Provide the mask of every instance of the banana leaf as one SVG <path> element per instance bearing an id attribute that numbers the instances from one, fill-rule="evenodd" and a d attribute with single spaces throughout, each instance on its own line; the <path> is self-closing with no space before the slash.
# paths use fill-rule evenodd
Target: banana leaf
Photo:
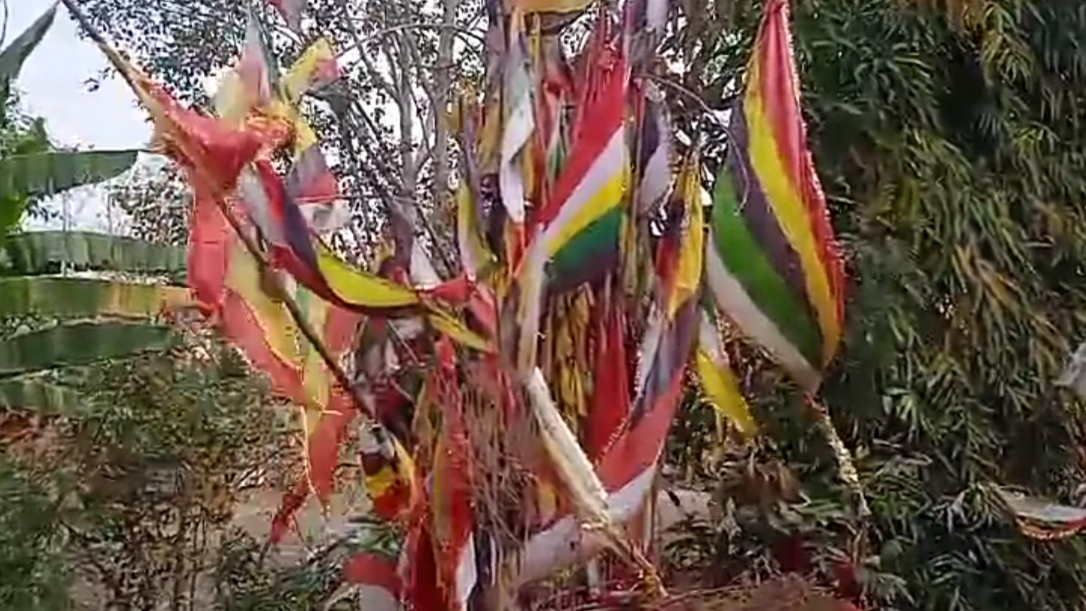
<path id="1" fill-rule="evenodd" d="M 41 196 L 54 194 L 75 187 L 101 182 L 116 177 L 131 168 L 138 156 L 139 150 L 118 150 L 114 151 L 59 151 L 10 156 L 0 159 L 0 195 Z"/>
<path id="2" fill-rule="evenodd" d="M 54 3 L 50 8 L 37 19 L 8 46 L 0 54 L 0 81 L 4 82 L 5 87 L 17 78 L 21 69 L 27 58 L 34 49 L 41 41 L 52 25 L 55 17 L 57 7 Z"/>
<path id="3" fill-rule="evenodd" d="M 86 403 L 86 398 L 74 389 L 54 383 L 40 377 L 20 377 L 0 381 L 0 408 L 13 408 L 31 410 L 42 415 L 70 415 L 80 410 Z"/>
<path id="4" fill-rule="evenodd" d="M 16 335 L 0 341 L 0 378 L 26 374 L 57 368 L 86 365 L 105 360 L 130 358 L 145 352 L 168 348 L 177 344 L 179 339 L 168 326 L 116 321 L 86 322 L 51 327 Z"/>
<path id="5" fill-rule="evenodd" d="M 186 256 L 185 249 L 173 246 L 157 244 L 131 238 L 88 232 L 45 231 L 20 233 L 10 236 L 0 249 L 0 270 L 8 275 L 38 275 L 58 272 L 64 263 L 69 269 L 155 273 L 175 273 L 185 270 Z"/>
<path id="6" fill-rule="evenodd" d="M 144 319 L 158 315 L 165 310 L 195 305 L 188 288 L 148 284 L 131 283 L 87 278 L 57 277 L 0 277 L 0 318 L 32 315 L 48 317 L 88 319 L 100 317 Z"/>
<path id="7" fill-rule="evenodd" d="M 4 243 L 6 236 L 17 228 L 26 208 L 27 198 L 10 195 L 0 195 L 0 246 Z"/>

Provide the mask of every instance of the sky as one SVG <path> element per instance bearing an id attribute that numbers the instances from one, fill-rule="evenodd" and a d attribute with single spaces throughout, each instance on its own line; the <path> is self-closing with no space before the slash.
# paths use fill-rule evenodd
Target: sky
<path id="1" fill-rule="evenodd" d="M 103 81 L 98 89 L 92 92 L 86 84 L 87 79 L 95 78 L 107 64 L 95 45 L 77 37 L 75 24 L 61 5 L 52 28 L 25 64 L 17 84 L 24 108 L 31 114 L 45 118 L 48 132 L 56 143 L 84 148 L 116 149 L 145 147 L 150 137 L 150 129 L 132 94 L 120 79 L 110 78 Z M 70 227 L 106 231 L 111 228 L 112 215 L 107 215 L 98 189 L 88 188 L 74 191 L 67 199 Z M 26 0 L 15 0 L 8 3 L 11 12 L 7 30 L 8 43 L 33 22 L 47 7 L 49 3 Z"/>

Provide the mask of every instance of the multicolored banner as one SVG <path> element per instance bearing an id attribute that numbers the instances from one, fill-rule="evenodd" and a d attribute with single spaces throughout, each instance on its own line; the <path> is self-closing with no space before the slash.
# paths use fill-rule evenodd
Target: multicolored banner
<path id="1" fill-rule="evenodd" d="M 770 352 L 803 387 L 811 392 L 819 387 L 824 369 L 833 359 L 840 343 L 844 318 L 844 268 L 827 214 L 826 202 L 806 144 L 806 130 L 799 102 L 798 80 L 789 32 L 788 0 L 769 0 L 748 67 L 744 94 L 731 117 L 731 141 L 728 159 L 717 180 L 713 201 L 712 236 L 707 253 L 707 282 L 719 306 L 747 336 Z"/>

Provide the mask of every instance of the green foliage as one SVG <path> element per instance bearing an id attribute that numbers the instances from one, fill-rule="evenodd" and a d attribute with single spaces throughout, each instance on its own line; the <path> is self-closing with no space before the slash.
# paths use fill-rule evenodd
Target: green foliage
<path id="1" fill-rule="evenodd" d="M 299 611 L 320 608 L 340 583 L 342 566 L 324 554 L 303 563 L 276 569 L 270 566 L 266 559 L 265 544 L 244 533 L 234 533 L 221 548 L 215 571 L 216 595 L 218 606 L 222 611 Z"/>
<path id="2" fill-rule="evenodd" d="M 31 609 L 43 611 L 58 611 L 69 608 L 68 591 L 71 579 L 71 567 L 66 563 L 62 551 L 65 541 L 58 520 L 59 509 L 52 491 L 25 471 L 12 464 L 4 455 L 0 453 L 0 609 Z"/>
<path id="3" fill-rule="evenodd" d="M 35 413 L 48 416 L 61 416 L 75 413 L 84 408 L 86 401 L 76 390 L 56 380 L 48 373 L 35 376 L 26 376 L 0 380 L 0 406 L 11 408 L 33 409 Z"/>
<path id="4" fill-rule="evenodd" d="M 51 147 L 42 119 L 30 120 L 20 112 L 12 96 L 0 102 L 0 161 L 10 155 L 26 155 L 44 152 Z M 0 190 L 0 247 L 4 243 L 6 236 L 18 226 L 26 211 L 35 212 L 33 204 L 36 200 L 32 200 L 28 194 Z"/>
<path id="5" fill-rule="evenodd" d="M 11 336 L 0 344 L 0 378 L 31 373 L 53 368 L 82 366 L 112 359 L 124 358 L 152 350 L 161 350 L 175 344 L 176 339 L 170 327 L 116 321 L 102 322 L 83 322 L 43 328 Z"/>
<path id="6" fill-rule="evenodd" d="M 164 309 L 187 304 L 191 301 L 188 288 L 139 283 L 101 280 L 92 278 L 60 277 L 35 278 L 31 277 L 0 277 L 0 291 L 5 297 L 5 301 L 0 302 L 0 318 L 33 315 L 48 317 L 71 318 L 106 316 L 122 318 L 149 318 L 161 313 Z"/>
<path id="7" fill-rule="evenodd" d="M 63 268 L 70 270 L 113 271 L 148 273 L 176 273 L 185 270 L 186 252 L 182 248 L 157 244 L 135 239 L 89 232 L 42 231 L 19 234 L 12 237 L 0 252 L 0 271 L 12 275 L 38 275 L 56 273 Z"/>
<path id="8" fill-rule="evenodd" d="M 72 151 L 44 152 L 26 155 L 11 155 L 0 159 L 0 194 L 23 194 L 29 196 L 49 195 L 78 186 L 100 182 L 110 179 L 130 169 L 137 159 L 138 151 L 132 150 L 113 151 Z"/>
<path id="9" fill-rule="evenodd" d="M 986 489 L 988 483 L 1019 485 L 1051 497 L 1068 497 L 1084 475 L 1079 456 L 1084 421 L 1081 406 L 1053 386 L 1071 345 L 1084 332 L 1086 297 L 1080 277 L 1086 257 L 1086 219 L 1080 206 L 1084 195 L 1086 52 L 1068 42 L 1086 35 L 1086 14 L 1077 4 L 1004 0 L 971 3 L 982 8 L 933 10 L 893 0 L 795 2 L 795 41 L 800 54 L 812 146 L 846 249 L 853 281 L 847 347 L 824 393 L 839 428 L 859 458 L 862 479 L 873 510 L 867 559 L 861 558 L 861 581 L 880 608 L 947 610 L 1027 609 L 1076 610 L 1086 589 L 1085 545 L 1080 541 L 1036 542 L 1023 538 Z M 798 501 L 797 509 L 844 499 L 833 477 L 833 463 L 799 404 L 780 392 L 771 373 L 756 374 L 751 388 L 767 431 L 798 476 L 811 500 Z M 719 83 L 741 73 L 759 12 L 748 6 L 734 12 L 741 35 L 712 40 L 720 60 L 709 74 Z M 823 555 L 835 545 L 825 540 L 815 546 Z"/>
<path id="10" fill-rule="evenodd" d="M 34 49 L 39 44 L 53 24 L 57 8 L 54 4 L 34 22 L 7 47 L 0 52 L 0 80 L 2 97 L 6 98 L 10 90 L 10 86 L 17 78 L 26 60 Z"/>
<path id="11" fill-rule="evenodd" d="M 265 390 L 254 384 L 236 355 L 223 346 L 213 346 L 208 360 L 188 359 L 191 349 L 94 367 L 67 383 L 82 396 L 82 405 L 58 418 L 39 419 L 39 441 L 7 445 L 0 454 L 0 543 L 0 603 L 51 593 L 59 601 L 67 596 L 66 580 L 73 568 L 80 568 L 80 592 L 95 592 L 109 609 L 150 609 L 166 603 L 177 609 L 201 609 L 208 587 L 195 581 L 218 554 L 217 546 L 245 492 L 241 483 L 256 471 L 274 468 L 277 462 L 281 422 L 267 405 Z"/>
<path id="12" fill-rule="evenodd" d="M 220 531 L 226 526 L 243 493 L 239 483 L 253 471 L 275 464 L 278 428 L 273 412 L 265 406 L 266 398 L 231 351 L 220 348 L 211 363 L 154 357 L 96 369 L 82 386 L 97 408 L 70 426 L 71 452 L 63 458 L 84 484 L 77 493 L 82 511 L 71 520 L 76 559 L 94 568 L 97 580 L 117 609 L 146 609 L 168 602 L 184 609 L 197 605 L 190 581 L 202 571 Z"/>

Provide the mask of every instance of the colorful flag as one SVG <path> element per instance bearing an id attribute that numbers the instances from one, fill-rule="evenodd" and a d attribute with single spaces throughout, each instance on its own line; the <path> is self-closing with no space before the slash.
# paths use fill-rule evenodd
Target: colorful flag
<path id="1" fill-rule="evenodd" d="M 297 203 L 304 218 L 313 231 L 321 234 L 343 228 L 350 220 L 350 210 L 339 188 L 339 182 L 328 166 L 324 153 L 318 144 L 314 144 L 297 155 L 286 179 L 286 194 Z"/>
<path id="2" fill-rule="evenodd" d="M 321 90 L 339 79 L 341 75 L 331 43 L 326 38 L 322 37 L 314 41 L 297 60 L 281 81 L 282 92 L 288 102 L 297 105 L 303 95 Z"/>
<path id="3" fill-rule="evenodd" d="M 259 160 L 243 173 L 239 185 L 246 211 L 271 249 L 273 264 L 288 271 L 305 286 L 328 301 L 365 312 L 380 312 L 419 305 L 418 295 L 411 290 L 349 266 L 341 261 L 313 236 L 307 223 L 298 206 L 290 200 L 283 183 L 268 160 Z M 333 285 L 342 287 L 343 295 L 333 289 Z M 357 276 L 359 282 L 351 282 Z"/>
<path id="4" fill-rule="evenodd" d="M 467 609 L 468 599 L 477 582 L 475 559 L 473 489 L 473 476 L 472 451 L 465 420 L 463 396 L 459 388 L 459 377 L 454 346 L 444 337 L 436 345 L 438 369 L 435 373 L 436 392 L 442 416 L 441 428 L 433 456 L 430 503 L 432 536 L 439 583 L 449 611 L 463 611 Z"/>
<path id="5" fill-rule="evenodd" d="M 267 45 L 264 29 L 256 15 L 250 10 L 244 46 L 236 70 L 244 89 L 253 95 L 248 101 L 251 107 L 258 107 L 270 104 L 275 94 L 279 79 L 277 65 Z"/>
<path id="6" fill-rule="evenodd" d="M 535 100 L 536 127 L 535 138 L 532 146 L 534 167 L 533 176 L 537 177 L 534 197 L 539 201 L 545 201 L 554 182 L 564 168 L 568 156 L 569 134 L 568 106 L 575 95 L 571 72 L 563 51 L 562 42 L 556 37 L 539 37 L 536 52 L 537 71 L 542 77 L 541 87 Z"/>
<path id="7" fill-rule="evenodd" d="M 349 221 L 350 211 L 340 192 L 338 181 L 330 170 L 312 129 L 297 110 L 302 95 L 337 78 L 339 74 L 334 55 L 327 40 L 322 38 L 311 44 L 285 76 L 280 77 L 275 60 L 268 48 L 263 28 L 255 14 L 251 13 L 246 44 L 237 66 L 225 73 L 214 98 L 216 113 L 231 125 L 263 126 L 267 145 L 263 156 L 268 156 L 288 141 L 293 141 L 295 155 L 294 164 L 288 177 L 288 193 L 300 207 L 303 216 L 315 232 L 321 233 L 338 229 Z"/>
<path id="8" fill-rule="evenodd" d="M 746 437 L 751 437 L 757 434 L 758 428 L 746 399 L 742 395 L 738 382 L 722 343 L 716 323 L 711 313 L 703 308 L 700 321 L 697 351 L 695 357 L 695 368 L 707 400 L 718 416 L 718 422 L 729 421 Z"/>
<path id="9" fill-rule="evenodd" d="M 628 523 L 642 511 L 652 489 L 660 456 L 683 389 L 683 375 L 696 341 L 698 313 L 698 295 L 686 292 L 681 281 L 666 282 L 661 276 L 658 283 L 668 289 L 657 294 L 649 324 L 643 335 L 638 361 L 642 364 L 635 383 L 635 394 L 626 424 L 599 461 L 598 476 L 606 492 L 606 511 L 611 523 Z M 573 544 L 578 539 L 580 527 L 572 516 L 566 516 L 532 537 L 519 554 L 521 572 L 517 577 L 516 586 L 541 578 L 598 549 L 598 543 L 583 541 L 581 547 Z M 686 278 L 701 277 L 696 251 L 701 237 L 689 227 L 696 226 L 702 204 L 700 194 L 684 198 L 684 213 L 672 220 L 685 230 L 669 232 L 664 239 L 678 241 L 672 248 L 679 255 L 671 259 L 671 274 Z M 669 304 L 679 302 L 672 317 L 667 315 Z M 668 273 L 666 269 L 659 269 L 658 274 Z M 679 263 L 688 257 L 689 263 Z"/>
<path id="10" fill-rule="evenodd" d="M 818 388 L 823 370 L 833 359 L 840 343 L 844 314 L 844 271 L 838 248 L 828 219 L 825 200 L 806 145 L 806 131 L 800 107 L 797 75 L 791 48 L 787 0 L 769 0 L 749 66 L 745 94 L 730 118 L 733 138 L 727 161 L 716 181 L 711 227 L 713 232 L 707 254 L 707 280 L 718 305 L 746 335 L 766 349 L 808 392 Z"/>
<path id="11" fill-rule="evenodd" d="M 619 56 L 607 68 L 601 76 L 598 90 L 586 99 L 578 119 L 571 152 L 565 169 L 559 177 L 550 198 L 543 206 L 538 217 L 551 280 L 560 283 L 576 283 L 611 268 L 617 261 L 619 238 L 623 217 L 621 205 L 628 182 L 629 168 L 625 113 L 629 76 L 624 60 Z"/>
<path id="12" fill-rule="evenodd" d="M 538 17 L 541 33 L 548 35 L 556 34 L 567 25 L 577 19 L 595 0 L 503 0 L 508 13 L 518 10 L 528 15 Z"/>
<path id="13" fill-rule="evenodd" d="M 483 351 L 491 350 L 490 342 L 469 329 L 464 323 L 433 302 L 431 297 L 456 296 L 459 283 L 454 280 L 425 291 L 394 282 L 345 263 L 317 237 L 298 204 L 292 198 L 268 159 L 253 161 L 242 173 L 238 186 L 245 212 L 269 246 L 273 266 L 288 272 L 303 286 L 324 300 L 355 312 L 388 316 L 396 316 L 424 311 L 436 329 L 464 345 Z"/>
<path id="14" fill-rule="evenodd" d="M 190 234 L 189 281 L 202 306 L 256 367 L 268 375 L 277 391 L 307 410 L 330 414 L 335 423 L 320 428 L 321 444 L 307 444 L 307 464 L 311 481 L 303 482 L 306 490 L 312 487 L 325 496 L 330 490 L 334 460 L 328 461 L 329 439 L 322 435 L 329 433 L 338 440 L 344 427 L 341 423 L 353 414 L 353 405 L 337 390 L 322 359 L 315 358 L 315 346 L 297 343 L 301 335 L 281 304 L 265 291 L 262 266 L 253 258 L 225 214 L 234 214 L 231 204 L 223 199 L 236 188 L 241 170 L 251 164 L 264 143 L 254 131 L 231 129 L 221 121 L 186 109 L 99 38 L 99 47 L 132 88 L 155 122 L 156 140 L 164 152 L 184 169 L 196 192 L 193 226 Z M 324 337 L 333 355 L 349 347 L 357 319 L 352 312 L 328 309 L 328 304 L 317 301 L 305 314 Z M 243 231 L 248 229 L 236 214 L 233 219 Z M 82 23 L 86 18 L 77 10 L 72 11 Z M 339 443 L 332 445 L 333 456 Z"/>
<path id="15" fill-rule="evenodd" d="M 679 195 L 682 203 L 682 219 L 679 229 L 677 256 L 673 268 L 663 272 L 668 285 L 664 293 L 669 296 L 666 305 L 666 313 L 670 321 L 674 319 L 679 308 L 699 294 L 701 290 L 705 243 L 704 203 L 707 198 L 701 185 L 701 169 L 699 157 L 691 155 L 687 160 L 679 177 Z"/>
<path id="16" fill-rule="evenodd" d="M 224 73 L 213 99 L 214 112 L 231 126 L 241 126 L 255 109 L 259 111 L 261 121 L 267 123 L 266 131 L 282 131 L 282 137 L 269 141 L 269 148 L 277 148 L 288 138 L 291 127 L 289 113 L 282 101 L 279 92 L 280 77 L 277 64 L 267 44 L 267 35 L 257 15 L 250 9 L 246 31 L 246 35 L 240 58 L 235 66 Z"/>
<path id="17" fill-rule="evenodd" d="M 360 609 L 368 611 L 401 611 L 402 607 L 400 603 L 403 587 L 402 581 L 398 572 L 398 558 L 391 558 L 379 552 L 363 552 L 352 556 L 344 566 L 343 575 L 345 581 L 355 586 Z"/>
<path id="18" fill-rule="evenodd" d="M 375 516 L 388 523 L 402 523 L 419 501 L 418 475 L 414 461 L 399 440 L 378 423 L 367 421 L 359 429 L 360 452 L 366 490 L 372 504 L 372 511 Z M 375 413 L 387 415 L 389 408 L 375 404 Z M 393 397 L 385 396 L 385 400 Z M 376 402 L 382 400 L 375 397 Z"/>
<path id="19" fill-rule="evenodd" d="M 152 117 L 155 131 L 153 141 L 162 152 L 181 166 L 198 192 L 220 195 L 231 192 L 234 188 L 241 170 L 253 160 L 264 145 L 259 134 L 248 129 L 234 129 L 213 118 L 183 107 L 166 91 L 104 43 L 100 42 L 99 47 L 126 81 L 141 103 Z"/>
<path id="20" fill-rule="evenodd" d="M 671 158 L 672 154 L 671 129 L 662 95 L 657 87 L 650 82 L 643 85 L 643 95 L 640 106 L 636 151 L 638 156 L 636 197 L 638 214 L 644 216 L 652 215 L 666 199 L 672 186 Z"/>
<path id="21" fill-rule="evenodd" d="M 304 336 L 280 299 L 268 293 L 261 274 L 278 272 L 263 270 L 246 248 L 214 201 L 207 197 L 199 197 L 196 204 L 190 237 L 189 265 L 190 283 L 205 311 L 223 334 L 242 352 L 255 369 L 267 375 L 274 391 L 298 406 L 302 421 L 306 475 L 285 500 L 273 528 L 276 538 L 281 536 L 289 518 L 312 490 L 323 503 L 331 495 L 339 449 L 350 422 L 357 414 L 352 398 L 340 387 L 315 347 Z M 358 315 L 330 305 L 282 276 L 279 280 L 297 304 L 311 327 L 318 330 L 325 345 L 334 355 L 341 355 L 352 347 L 359 319 Z"/>

